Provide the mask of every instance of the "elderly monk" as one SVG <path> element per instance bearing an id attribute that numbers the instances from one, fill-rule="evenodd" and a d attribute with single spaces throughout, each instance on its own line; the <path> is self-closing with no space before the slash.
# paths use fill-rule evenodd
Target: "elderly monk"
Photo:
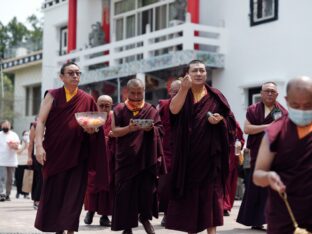
<path id="1" fill-rule="evenodd" d="M 149 234 L 155 233 L 153 228 L 149 221 L 153 215 L 157 217 L 156 180 L 157 180 L 157 165 L 163 160 L 161 140 L 162 127 L 159 115 L 155 107 L 144 101 L 144 86 L 142 81 L 138 79 L 132 79 L 127 82 L 128 97 L 126 101 L 117 105 L 114 109 L 114 113 L 112 121 L 112 130 L 113 134 L 116 138 L 115 165 L 115 189 L 112 222 L 112 231 L 123 230 L 124 234 L 132 233 L 132 228 L 138 226 L 138 216 L 146 231 Z M 153 119 L 153 125 L 144 127 L 136 124 L 133 120 L 138 119 Z"/>
<path id="2" fill-rule="evenodd" d="M 172 99 L 169 108 L 170 108 L 172 124 L 172 134 L 174 141 L 172 175 L 172 190 L 173 195 L 168 206 L 167 213 L 166 228 L 192 233 L 196 233 L 207 229 L 209 234 L 216 234 L 216 226 L 223 225 L 223 194 L 229 163 L 229 143 L 234 140 L 234 135 L 229 133 L 235 131 L 235 119 L 230 109 L 228 102 L 219 90 L 206 85 L 207 75 L 206 69 L 204 63 L 198 59 L 190 62 L 187 68 L 187 72 L 181 83 L 181 87 L 176 95 Z"/>
<path id="3" fill-rule="evenodd" d="M 101 226 L 111 226 L 111 222 L 107 216 L 112 214 L 112 206 L 113 200 L 112 193 L 112 189 L 108 190 L 100 191 L 94 186 L 95 171 L 89 171 L 88 176 L 88 184 L 84 203 L 85 209 L 88 211 L 84 220 L 84 224 L 91 224 L 95 213 L 96 212 L 102 216 L 99 221 Z M 113 101 L 111 97 L 107 95 L 101 95 L 97 100 L 97 106 L 99 112 L 107 112 L 107 119 L 103 127 L 105 138 L 106 150 L 106 154 L 102 156 L 105 157 L 108 162 L 112 161 L 110 157 L 111 155 L 109 149 L 108 140 L 110 136 L 109 136 L 111 129 L 111 123 L 112 109 Z M 112 170 L 109 173 L 110 178 L 106 178 L 107 181 L 111 178 Z"/>
<path id="4" fill-rule="evenodd" d="M 43 164 L 43 184 L 38 211 L 35 222 L 35 227 L 44 232 L 55 232 L 62 233 L 66 229 L 68 234 L 78 230 L 79 224 L 79 218 L 82 208 L 87 184 L 88 170 L 96 170 L 96 176 L 95 182 L 100 190 L 107 186 L 108 182 L 102 179 L 108 177 L 103 173 L 107 173 L 107 164 L 104 159 L 105 149 L 103 142 L 104 136 L 102 127 L 97 133 L 95 128 L 81 128 L 75 118 L 75 113 L 80 112 L 97 111 L 96 104 L 91 96 L 78 88 L 81 73 L 79 68 L 74 62 L 70 62 L 63 65 L 60 72 L 60 78 L 63 82 L 64 86 L 60 88 L 47 91 L 44 99 L 42 102 L 37 121 L 35 138 L 36 144 L 36 157 L 39 163 Z M 94 161 L 98 162 L 96 164 L 92 163 Z"/>
<path id="5" fill-rule="evenodd" d="M 306 229 L 312 233 L 312 78 L 303 76 L 290 80 L 287 86 L 287 94 L 286 98 L 288 109 L 288 114 L 271 125 L 267 130 L 260 147 L 253 177 L 254 183 L 261 187 L 265 187 L 269 186 L 268 200 L 268 204 L 266 212 L 268 227 L 267 233 L 272 234 L 290 234 L 294 232 L 294 227 L 291 218 L 283 201 L 279 194 L 283 193 L 287 193 L 288 200 L 299 226 Z"/>
<path id="6" fill-rule="evenodd" d="M 239 155 L 236 155 L 235 142 L 239 141 L 241 146 L 243 146 L 245 142 L 244 138 L 243 137 L 243 133 L 240 127 L 238 122 L 236 122 L 235 137 L 236 140 L 231 142 L 230 146 L 229 165 L 229 175 L 226 183 L 224 201 L 224 216 L 229 216 L 234 203 L 237 185 L 238 179 L 238 171 L 239 159 Z M 241 147 L 239 147 L 238 151 L 240 152 L 241 151 Z"/>
<path id="7" fill-rule="evenodd" d="M 274 82 L 267 82 L 262 85 L 261 94 L 261 101 L 248 107 L 244 127 L 244 132 L 248 135 L 247 142 L 247 146 L 250 150 L 250 154 L 251 160 L 250 165 L 250 178 L 252 175 L 254 168 L 256 159 L 262 138 L 264 134 L 264 130 L 275 120 L 288 113 L 286 110 L 280 103 L 276 101 L 278 95 L 277 86 Z M 237 222 L 249 226 L 253 229 L 263 229 L 263 224 L 266 223 L 264 215 L 267 193 L 267 189 L 254 185 L 251 179 L 249 178 L 247 182 L 246 188 L 241 206 L 238 215 Z"/>
<path id="8" fill-rule="evenodd" d="M 166 218 L 166 213 L 168 205 L 170 193 L 170 177 L 169 173 L 171 172 L 172 160 L 172 148 L 173 144 L 172 140 L 171 131 L 170 116 L 169 105 L 172 97 L 174 97 L 180 88 L 181 82 L 180 80 L 174 80 L 170 85 L 169 94 L 170 98 L 168 99 L 159 100 L 158 108 L 160 117 L 164 128 L 163 147 L 164 154 L 166 167 L 168 174 L 166 175 L 162 175 L 159 179 L 158 191 L 159 197 L 159 210 L 164 212 L 164 216 L 161 222 L 161 226 L 165 226 Z"/>

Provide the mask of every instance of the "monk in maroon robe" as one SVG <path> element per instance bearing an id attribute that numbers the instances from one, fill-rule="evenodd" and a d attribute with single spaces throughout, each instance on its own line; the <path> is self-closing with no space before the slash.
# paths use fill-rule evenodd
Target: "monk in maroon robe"
<path id="1" fill-rule="evenodd" d="M 112 230 L 117 231 L 122 229 L 124 234 L 132 233 L 132 228 L 138 226 L 138 216 L 147 233 L 151 234 L 155 233 L 153 228 L 149 221 L 153 215 L 157 218 L 157 200 L 156 195 L 157 165 L 163 160 L 161 140 L 162 131 L 162 127 L 159 115 L 155 107 L 149 104 L 144 102 L 144 86 L 141 80 L 137 79 L 130 79 L 127 84 L 128 94 L 128 99 L 123 103 L 118 104 L 114 109 L 114 116 L 112 122 L 112 128 L 113 134 L 116 138 L 115 164 L 115 189 L 112 222 Z M 138 119 L 149 119 L 153 120 L 153 125 L 143 127 L 135 122 Z"/>
<path id="2" fill-rule="evenodd" d="M 235 141 L 231 141 L 230 144 L 229 166 L 229 175 L 226 183 L 224 201 L 224 216 L 230 216 L 229 212 L 232 208 L 234 203 L 238 179 L 238 171 L 239 159 L 239 155 L 235 155 Z M 236 127 L 234 135 L 235 135 L 235 139 L 239 141 L 241 146 L 243 146 L 245 141 L 243 137 L 243 133 L 238 123 L 236 121 Z"/>
<path id="3" fill-rule="evenodd" d="M 165 161 L 166 168 L 168 174 L 162 175 L 159 179 L 158 191 L 159 197 L 159 211 L 164 211 L 164 216 L 161 222 L 161 226 L 165 226 L 166 214 L 167 209 L 169 200 L 170 192 L 170 175 L 172 163 L 172 149 L 173 145 L 171 133 L 170 115 L 169 106 L 171 99 L 167 99 L 163 100 L 159 100 L 158 109 L 162 124 L 164 128 L 164 135 L 162 143 Z M 169 95 L 171 98 L 176 95 L 180 87 L 181 81 L 179 80 L 174 80 L 170 86 Z"/>
<path id="4" fill-rule="evenodd" d="M 99 220 L 101 226 L 111 226 L 111 222 L 107 216 L 112 214 L 112 210 L 113 196 L 112 186 L 109 187 L 109 190 L 98 191 L 94 184 L 96 176 L 95 171 L 89 171 L 88 176 L 88 184 L 84 202 L 84 208 L 88 211 L 83 221 L 87 224 L 91 224 L 93 220 L 93 217 L 96 212 L 101 215 L 100 222 Z M 109 178 L 103 178 L 103 181 L 107 181 L 111 180 L 112 168 L 111 163 L 112 165 L 112 160 L 110 151 L 108 141 L 110 137 L 111 127 L 111 119 L 112 113 L 111 108 L 112 110 L 113 101 L 111 97 L 107 95 L 101 95 L 97 100 L 97 105 L 99 112 L 107 112 L 107 119 L 103 127 L 105 138 L 104 144 L 106 145 L 106 152 L 104 156 L 109 164 Z"/>
<path id="5" fill-rule="evenodd" d="M 276 101 L 278 94 L 277 87 L 274 82 L 267 82 L 262 85 L 261 97 L 261 101 L 248 107 L 246 117 L 244 128 L 245 133 L 248 134 L 247 146 L 250 150 L 250 155 L 251 159 L 250 166 L 250 177 L 251 177 L 254 170 L 255 162 L 257 157 L 258 151 L 265 129 L 275 120 L 287 113 L 283 106 Z M 262 188 L 253 184 L 249 177 L 246 187 L 244 195 L 238 215 L 237 222 L 253 228 L 251 229 L 263 229 L 263 224 L 266 223 L 264 215 L 264 211 L 266 202 L 267 192 L 267 188 Z"/>
<path id="6" fill-rule="evenodd" d="M 223 194 L 229 163 L 229 142 L 233 141 L 234 135 L 229 134 L 235 130 L 235 119 L 225 98 L 219 91 L 206 85 L 207 74 L 205 66 L 200 60 L 194 60 L 189 63 L 186 76 L 182 78 L 181 87 L 175 97 L 172 98 L 170 106 L 174 144 L 173 153 L 172 182 L 171 186 L 173 195 L 168 206 L 167 213 L 166 228 L 192 233 L 196 233 L 207 229 L 208 234 L 216 234 L 216 226 L 223 225 Z"/>
<path id="7" fill-rule="evenodd" d="M 60 73 L 60 77 L 64 83 L 64 87 L 48 91 L 42 103 L 37 121 L 36 134 L 36 157 L 39 163 L 43 164 L 43 184 L 40 202 L 35 222 L 35 227 L 44 232 L 63 232 L 65 229 L 70 234 L 78 230 L 79 224 L 79 218 L 82 208 L 87 182 L 88 169 L 92 170 L 96 170 L 97 175 L 96 182 L 98 188 L 102 189 L 107 186 L 107 182 L 101 180 L 107 172 L 107 165 L 102 156 L 105 152 L 105 145 L 103 142 L 104 137 L 102 127 L 97 133 L 95 128 L 81 128 L 75 118 L 75 113 L 80 112 L 93 111 L 97 111 L 96 105 L 92 97 L 78 88 L 78 84 L 80 79 L 80 72 L 79 67 L 74 63 L 70 62 L 62 66 Z M 91 168 L 94 164 L 95 168 Z M 98 163 L 91 163 L 95 161 Z"/>
<path id="8" fill-rule="evenodd" d="M 295 228 L 281 195 L 287 195 L 287 199 L 292 210 L 299 227 L 312 233 L 312 77 L 299 77 L 289 81 L 287 88 L 287 94 L 286 99 L 288 107 L 288 116 L 283 117 L 271 125 L 267 130 L 260 147 L 253 177 L 254 183 L 263 187 L 269 186 L 268 200 L 266 212 L 268 227 L 267 233 L 272 234 L 290 234 L 299 232 L 294 232 Z"/>

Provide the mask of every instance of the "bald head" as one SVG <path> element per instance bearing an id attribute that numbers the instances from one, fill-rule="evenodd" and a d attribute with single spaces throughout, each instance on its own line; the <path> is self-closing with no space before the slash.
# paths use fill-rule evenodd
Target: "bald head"
<path id="1" fill-rule="evenodd" d="M 130 79 L 127 84 L 127 88 L 129 89 L 130 88 L 139 88 L 137 87 L 142 88 L 144 89 L 144 85 L 142 81 L 140 79 L 134 78 L 135 79 Z"/>
<path id="2" fill-rule="evenodd" d="M 99 111 L 102 112 L 108 112 L 112 109 L 113 101 L 111 97 L 107 95 L 101 95 L 97 100 L 97 106 Z"/>
<path id="3" fill-rule="evenodd" d="M 169 93 L 170 97 L 174 97 L 177 93 L 179 91 L 181 84 L 181 80 L 175 80 L 171 83 Z"/>
<path id="4" fill-rule="evenodd" d="M 301 76 L 293 79 L 288 82 L 287 87 L 287 96 L 285 97 L 288 104 L 291 108 L 303 110 L 312 110 L 312 78 L 307 76 Z"/>

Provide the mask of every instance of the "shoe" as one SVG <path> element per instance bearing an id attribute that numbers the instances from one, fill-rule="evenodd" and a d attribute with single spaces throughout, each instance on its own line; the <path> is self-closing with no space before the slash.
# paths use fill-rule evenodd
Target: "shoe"
<path id="1" fill-rule="evenodd" d="M 224 210 L 224 216 L 230 216 L 230 214 L 228 210 Z"/>
<path id="2" fill-rule="evenodd" d="M 6 196 L 4 194 L 0 194 L 0 202 L 4 202 L 6 200 Z"/>
<path id="3" fill-rule="evenodd" d="M 100 226 L 110 227 L 111 226 L 111 222 L 107 216 L 101 216 L 100 221 L 99 219 Z"/>
<path id="4" fill-rule="evenodd" d="M 28 194 L 25 194 L 24 197 L 24 199 L 30 199 Z"/>
<path id="5" fill-rule="evenodd" d="M 39 201 L 34 201 L 33 206 L 34 209 L 37 210 L 39 205 Z"/>
<path id="6" fill-rule="evenodd" d="M 123 231 L 122 234 L 133 234 L 132 229 L 127 229 Z"/>
<path id="7" fill-rule="evenodd" d="M 19 199 L 19 193 L 16 194 L 16 199 Z"/>
<path id="8" fill-rule="evenodd" d="M 267 231 L 265 230 L 263 225 L 259 226 L 252 226 L 251 229 L 256 230 Z"/>
<path id="9" fill-rule="evenodd" d="M 93 221 L 93 219 L 95 212 L 88 211 L 85 218 L 84 219 L 84 223 L 88 225 L 90 225 Z"/>
<path id="10" fill-rule="evenodd" d="M 161 226 L 165 227 L 166 221 L 166 215 L 164 215 L 161 221 Z"/>
<path id="11" fill-rule="evenodd" d="M 11 201 L 10 197 L 8 195 L 6 196 L 5 197 L 6 202 L 7 201 Z"/>
<path id="12" fill-rule="evenodd" d="M 140 216 L 139 215 L 139 220 L 142 224 L 147 234 L 155 234 L 154 228 L 153 227 L 149 221 L 148 219 L 144 219 Z"/>

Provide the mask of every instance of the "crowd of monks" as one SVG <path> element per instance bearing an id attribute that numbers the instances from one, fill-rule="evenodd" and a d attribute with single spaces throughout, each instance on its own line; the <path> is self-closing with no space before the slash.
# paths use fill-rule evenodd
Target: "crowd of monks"
<path id="1" fill-rule="evenodd" d="M 149 221 L 154 217 L 158 219 L 158 211 L 164 212 L 164 217 L 161 223 L 170 233 L 170 229 L 192 234 L 207 230 L 207 234 L 216 234 L 217 226 L 223 225 L 223 216 L 228 215 L 233 206 L 237 183 L 237 174 L 238 158 L 235 151 L 236 142 L 243 146 L 245 142 L 242 131 L 225 96 L 218 90 L 206 84 L 207 74 L 205 64 L 199 60 L 193 60 L 187 66 L 182 77 L 172 82 L 169 92 L 170 98 L 163 100 L 155 107 L 144 100 L 144 83 L 138 79 L 130 79 L 127 84 L 127 98 L 113 107 L 113 99 L 106 95 L 100 96 L 95 103 L 93 97 L 78 88 L 81 73 L 77 64 L 70 62 L 63 65 L 60 71 L 60 79 L 65 83 L 63 87 L 47 91 L 41 106 L 36 126 L 36 155 L 38 162 L 42 165 L 43 183 L 39 206 L 34 226 L 43 232 L 70 233 L 78 231 L 80 214 L 83 206 L 88 211 L 83 221 L 87 224 L 91 224 L 95 213 L 101 214 L 100 225 L 111 226 L 112 231 L 120 231 L 124 234 L 132 234 L 132 228 L 137 227 L 140 221 L 147 234 L 154 234 L 155 230 Z M 312 79 L 308 77 L 298 77 L 290 81 L 287 86 L 287 110 L 276 101 L 278 94 L 277 85 L 273 82 L 264 83 L 261 88 L 261 101 L 248 107 L 243 131 L 248 135 L 246 147 L 251 150 L 251 172 L 246 185 L 246 189 L 236 222 L 255 228 L 265 230 L 263 225 L 267 224 L 267 234 L 286 234 L 302 230 L 308 233 L 312 231 Z M 107 112 L 107 118 L 104 126 L 99 128 L 81 127 L 75 119 L 75 112 Z M 137 124 L 133 119 L 145 119 L 152 120 L 154 124 L 144 126 Z M 287 209 L 287 201 L 292 209 Z"/>

